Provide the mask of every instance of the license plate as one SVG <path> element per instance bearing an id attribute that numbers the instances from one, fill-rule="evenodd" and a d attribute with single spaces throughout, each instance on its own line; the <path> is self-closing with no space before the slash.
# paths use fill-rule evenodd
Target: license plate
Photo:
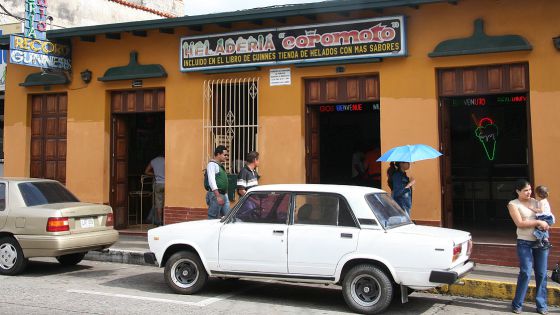
<path id="1" fill-rule="evenodd" d="M 81 221 L 80 222 L 81 228 L 90 228 L 94 227 L 94 219 L 92 218 L 83 218 L 79 220 Z"/>

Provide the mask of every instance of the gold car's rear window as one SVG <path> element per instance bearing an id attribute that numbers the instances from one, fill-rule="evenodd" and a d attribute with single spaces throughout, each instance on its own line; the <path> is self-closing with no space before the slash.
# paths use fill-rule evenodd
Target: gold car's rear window
<path id="1" fill-rule="evenodd" d="M 33 206 L 57 203 L 72 202 L 80 202 L 77 198 L 61 184 L 57 182 L 29 182 L 25 183 L 19 183 L 18 186 L 25 203 L 28 206 Z"/>

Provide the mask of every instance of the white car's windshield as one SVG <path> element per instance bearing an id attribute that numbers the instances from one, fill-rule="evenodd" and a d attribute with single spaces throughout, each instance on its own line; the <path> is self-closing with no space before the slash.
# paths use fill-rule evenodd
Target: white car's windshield
<path id="1" fill-rule="evenodd" d="M 370 207 L 382 226 L 385 228 L 390 228 L 412 223 L 406 212 L 386 193 L 367 194 L 365 197 Z"/>

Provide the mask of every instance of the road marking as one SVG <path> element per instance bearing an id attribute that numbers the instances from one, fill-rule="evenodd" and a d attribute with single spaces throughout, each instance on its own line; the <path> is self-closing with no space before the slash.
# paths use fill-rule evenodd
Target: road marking
<path id="1" fill-rule="evenodd" d="M 149 297 L 145 296 L 141 296 L 122 294 L 101 292 L 97 291 L 83 290 L 75 290 L 71 289 L 66 292 L 73 293 L 86 294 L 104 296 L 123 298 L 157 302 L 168 303 L 201 307 L 205 307 L 220 301 L 227 299 L 231 297 L 265 285 L 264 283 L 259 285 L 250 286 L 244 289 L 229 293 L 222 294 L 215 297 L 208 298 L 197 302 L 192 302 L 169 299 Z"/>

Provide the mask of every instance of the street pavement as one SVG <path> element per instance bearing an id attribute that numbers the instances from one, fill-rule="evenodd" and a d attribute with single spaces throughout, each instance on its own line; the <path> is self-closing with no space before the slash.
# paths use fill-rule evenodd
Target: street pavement
<path id="1" fill-rule="evenodd" d="M 351 314 L 344 301 L 339 287 L 335 286 L 293 284 L 271 281 L 221 280 L 212 278 L 205 289 L 196 295 L 181 295 L 173 293 L 167 286 L 163 278 L 163 270 L 158 267 L 86 260 L 76 266 L 64 267 L 51 258 L 31 259 L 26 272 L 14 277 L 0 276 L 0 314 L 20 315 L 35 314 L 41 315 L 67 314 L 220 314 Z M 509 301 L 480 299 L 425 293 L 413 293 L 407 304 L 393 303 L 385 314 L 510 314 Z M 536 307 L 532 304 L 527 304 L 525 312 L 534 312 Z M 551 308 L 551 314 L 560 314 L 559 308 Z"/>
<path id="2" fill-rule="evenodd" d="M 462 284 L 448 286 L 444 286 L 436 290 L 429 291 L 442 296 L 446 295 L 488 299 L 497 299 L 507 301 L 511 301 L 515 292 L 515 288 L 518 272 L 518 268 L 479 264 L 468 276 L 463 279 Z M 140 235 L 123 235 L 121 234 L 118 241 L 106 253 L 90 252 L 85 259 L 100 261 L 115 262 L 129 264 L 145 265 L 143 258 L 143 253 L 149 250 L 146 236 Z M 560 284 L 548 280 L 548 299 L 549 305 L 560 306 Z M 534 301 L 534 289 L 535 283 L 532 279 L 527 296 L 527 301 Z"/>

